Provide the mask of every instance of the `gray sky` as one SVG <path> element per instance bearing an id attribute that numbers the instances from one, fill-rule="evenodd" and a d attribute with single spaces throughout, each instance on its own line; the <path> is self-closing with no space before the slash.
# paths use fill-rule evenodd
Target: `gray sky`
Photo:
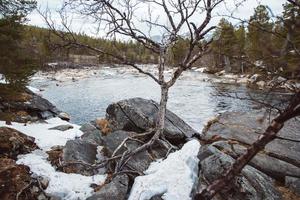
<path id="1" fill-rule="evenodd" d="M 272 11 L 274 15 L 278 15 L 282 13 L 282 5 L 287 1 L 283 0 L 248 0 L 241 6 L 235 12 L 235 16 L 244 19 L 248 19 L 253 13 L 255 7 L 259 4 L 268 5 Z M 81 17 L 75 15 L 69 14 L 73 19 L 72 22 L 72 29 L 77 32 L 84 32 L 89 35 L 96 36 L 104 36 L 104 31 L 97 33 L 95 32 L 96 26 L 91 20 L 84 19 Z M 55 13 L 61 6 L 64 0 L 37 0 L 39 9 L 44 11 L 47 6 L 52 13 L 52 17 L 59 25 L 59 16 Z M 233 4 L 234 0 L 225 0 L 226 4 L 222 4 L 218 6 L 218 7 L 213 14 L 213 18 L 211 22 L 212 26 L 213 25 L 217 24 L 220 18 L 217 15 L 228 14 L 232 11 L 234 3 Z M 41 16 L 35 11 L 29 15 L 28 20 L 29 18 L 28 24 L 34 25 L 42 27 L 47 27 Z M 160 35 L 159 30 L 154 30 L 152 35 Z M 161 13 L 160 10 L 153 10 L 158 15 Z M 166 20 L 165 16 L 161 16 L 160 20 Z M 146 29 L 145 25 L 141 25 L 140 29 Z M 236 22 L 231 19 L 232 23 L 235 24 Z M 202 16 L 198 16 L 199 18 L 204 17 Z"/>

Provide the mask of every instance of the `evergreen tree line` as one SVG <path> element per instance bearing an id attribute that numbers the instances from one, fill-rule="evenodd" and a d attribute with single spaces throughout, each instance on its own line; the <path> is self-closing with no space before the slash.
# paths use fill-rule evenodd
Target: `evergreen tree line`
<path id="1" fill-rule="evenodd" d="M 217 70 L 224 69 L 228 72 L 241 73 L 256 73 L 256 72 L 277 74 L 291 78 L 295 78 L 300 76 L 300 56 L 299 52 L 300 48 L 300 9 L 287 2 L 283 7 L 284 9 L 282 16 L 271 22 L 271 20 L 267 6 L 259 5 L 255 10 L 253 14 L 248 21 L 235 26 L 225 19 L 221 19 L 216 30 L 213 35 L 212 50 L 211 55 L 213 62 L 210 64 L 213 69 Z"/>
<path id="2" fill-rule="evenodd" d="M 71 54 L 80 55 L 94 55 L 94 52 L 88 49 L 71 45 L 65 45 L 65 41 L 63 40 L 48 29 L 31 26 L 24 26 L 24 46 L 31 46 L 34 51 L 38 59 L 43 63 L 49 62 L 68 61 Z M 130 41 L 112 40 L 100 38 L 95 38 L 87 35 L 83 33 L 73 34 L 77 42 L 90 46 L 103 49 L 110 54 L 118 55 L 141 64 L 153 63 L 157 63 L 157 56 L 154 55 L 141 44 Z M 108 63 L 118 63 L 118 60 L 116 60 L 110 56 L 106 55 L 97 55 L 99 64 Z"/>
<path id="3" fill-rule="evenodd" d="M 200 63 L 194 65 L 209 67 L 216 71 L 225 70 L 229 72 L 240 73 L 255 73 L 259 72 L 277 74 L 288 77 L 296 78 L 300 76 L 300 12 L 299 7 L 295 7 L 289 3 L 285 3 L 282 16 L 278 17 L 276 21 L 272 21 L 267 7 L 263 5 L 258 6 L 249 20 L 236 26 L 225 19 L 220 20 L 218 27 L 212 36 L 213 40 L 210 54 L 203 58 Z M 3 74 L 9 82 L 9 86 L 16 89 L 22 89 L 26 84 L 30 76 L 46 62 L 69 61 L 70 54 L 81 55 L 93 55 L 94 51 L 74 46 L 66 46 L 60 38 L 48 29 L 25 25 L 26 17 L 32 10 L 36 8 L 36 1 L 32 0 L 0 0 L 0 74 Z M 127 41 L 109 40 L 101 38 L 95 38 L 82 34 L 75 34 L 75 39 L 81 43 L 100 48 L 111 54 L 123 56 L 125 58 L 140 64 L 154 63 L 158 63 L 158 57 L 142 45 L 132 41 Z M 181 38 L 174 45 L 168 55 L 167 62 L 169 66 L 176 66 L 184 58 L 189 42 L 188 38 Z M 106 55 L 97 55 L 98 63 L 118 63 L 118 60 Z M 194 53 L 198 53 L 196 48 Z"/>

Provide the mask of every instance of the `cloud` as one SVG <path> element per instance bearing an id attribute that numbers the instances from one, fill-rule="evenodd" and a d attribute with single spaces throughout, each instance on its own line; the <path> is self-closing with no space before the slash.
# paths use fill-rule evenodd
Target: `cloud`
<path id="1" fill-rule="evenodd" d="M 230 15 L 234 10 L 234 16 L 243 19 L 247 19 L 254 13 L 254 9 L 258 4 L 268 5 L 273 14 L 277 15 L 281 14 L 283 9 L 282 6 L 286 1 L 284 0 L 249 0 L 244 2 L 244 0 L 225 0 L 225 3 L 219 5 L 215 10 L 210 25 L 216 25 L 219 21 L 221 17 L 225 15 Z M 72 29 L 76 32 L 83 32 L 89 35 L 97 37 L 98 36 L 105 36 L 104 31 L 96 32 L 96 24 L 91 20 L 86 18 L 80 17 L 72 12 L 67 13 L 70 21 L 72 18 Z M 48 7 L 52 14 L 52 20 L 58 24 L 60 23 L 60 18 L 56 11 L 60 9 L 63 3 L 63 0 L 37 0 L 39 9 L 44 10 Z M 47 27 L 44 21 L 37 11 L 33 11 L 28 17 L 29 21 L 28 24 L 29 24 L 41 27 Z M 167 22 L 167 17 L 160 14 L 165 12 L 160 8 L 154 8 L 151 13 L 155 16 L 159 16 L 159 20 L 162 22 Z M 136 15 L 136 19 L 141 20 L 148 13 L 148 9 L 145 5 L 145 7 L 141 7 L 141 9 Z M 148 33 L 148 24 L 138 22 L 137 25 L 140 29 Z M 152 30 L 151 35 L 162 35 L 162 30 L 157 28 Z M 196 15 L 193 19 L 199 23 L 204 19 L 205 15 Z M 243 1 L 244 3 L 236 9 L 235 4 L 239 1 Z M 237 23 L 237 21 L 232 19 L 228 19 L 233 23 Z"/>

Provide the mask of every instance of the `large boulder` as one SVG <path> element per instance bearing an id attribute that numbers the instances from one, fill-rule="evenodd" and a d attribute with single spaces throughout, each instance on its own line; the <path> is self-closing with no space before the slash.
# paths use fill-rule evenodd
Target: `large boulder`
<path id="1" fill-rule="evenodd" d="M 37 148 L 38 148 L 34 141 L 35 139 L 24 134 L 14 129 L 5 127 L 0 127 L 0 157 L 7 157 L 9 158 L 16 159 L 19 154 L 24 154 L 29 153 Z"/>
<path id="2" fill-rule="evenodd" d="M 260 111 L 252 111 L 247 113 L 237 112 L 227 112 L 222 114 L 205 127 L 201 136 L 203 140 L 210 143 L 213 142 L 212 147 L 213 146 L 233 157 L 236 158 L 246 152 L 247 147 L 257 140 L 267 127 L 269 125 L 269 121 L 263 118 L 263 113 Z M 300 123 L 295 120 L 289 120 L 284 126 L 273 141 L 266 145 L 265 149 L 258 154 L 250 161 L 249 165 L 265 173 L 283 183 L 287 176 L 292 181 L 292 177 L 299 178 L 300 174 L 300 129 Z M 220 142 L 214 142 L 216 139 Z"/>
<path id="3" fill-rule="evenodd" d="M 0 115 L 0 119 L 3 120 L 14 121 L 19 122 L 36 121 L 40 119 L 47 119 L 58 115 L 59 111 L 56 107 L 47 100 L 29 90 L 27 90 L 22 93 L 14 95 L 4 97 L 0 97 L 0 108 L 1 106 Z"/>
<path id="4" fill-rule="evenodd" d="M 118 175 L 112 179 L 112 181 L 102 186 L 99 191 L 98 191 L 90 197 L 86 199 L 88 200 L 106 200 L 110 199 L 117 200 L 123 200 L 127 199 L 127 195 L 129 184 L 129 180 L 127 175 L 123 174 L 124 175 Z"/>
<path id="5" fill-rule="evenodd" d="M 97 146 L 94 144 L 80 139 L 76 139 L 74 140 L 69 140 L 66 144 L 63 150 L 62 159 L 65 163 L 72 163 L 69 165 L 64 167 L 62 171 L 69 173 L 77 173 L 90 176 L 96 173 L 94 169 L 87 166 L 88 165 L 76 164 L 71 164 L 75 162 L 78 162 L 85 163 L 90 165 L 95 164 L 98 158 L 97 157 L 98 152 L 97 151 Z"/>
<path id="6" fill-rule="evenodd" d="M 282 197 L 275 187 L 272 179 L 263 173 L 249 165 L 245 166 L 240 175 L 235 178 L 232 184 L 229 184 L 227 188 L 225 188 L 218 194 L 213 199 L 217 200 L 219 199 L 236 200 L 240 199 L 255 200 L 260 199 L 271 200 L 282 199 Z M 200 162 L 199 182 L 198 191 L 200 191 L 207 186 L 207 183 L 211 183 L 215 180 L 222 177 L 227 169 L 231 166 L 235 159 L 220 151 L 216 148 L 207 144 L 206 146 L 202 146 L 199 155 L 198 155 Z"/>
<path id="7" fill-rule="evenodd" d="M 269 175 L 270 176 L 280 180 L 284 179 L 285 176 L 291 176 L 300 177 L 300 168 L 294 165 L 282 160 L 273 157 L 269 155 L 264 152 L 260 152 L 249 162 L 249 166 L 250 165 Z M 238 157 L 246 153 L 247 149 L 247 146 L 242 145 L 244 144 L 233 143 L 229 141 L 217 141 L 219 142 L 215 142 L 211 145 L 223 152 L 225 152 L 232 157 L 236 159 Z"/>
<path id="8" fill-rule="evenodd" d="M 140 98 L 133 98 L 131 99 L 123 100 L 113 104 L 109 105 L 106 111 L 107 112 L 106 116 L 111 126 L 112 130 L 121 130 L 139 132 L 143 132 L 150 129 L 154 127 L 157 121 L 159 104 L 152 100 L 148 100 Z M 198 134 L 197 132 L 171 111 L 167 110 L 166 115 L 165 127 L 164 134 L 167 139 L 175 144 L 178 143 L 184 143 L 186 139 Z"/>
<path id="9" fill-rule="evenodd" d="M 151 150 L 146 149 L 143 151 L 133 156 L 132 157 L 127 163 L 125 167 L 125 168 L 129 169 L 133 169 L 139 172 L 143 172 L 144 171 L 149 167 L 150 163 L 157 159 L 164 157 L 167 153 L 167 150 L 157 144 L 155 144 Z M 111 156 L 113 153 L 117 148 L 126 138 L 131 137 L 137 134 L 137 133 L 132 132 L 120 131 L 115 131 L 107 135 L 103 136 L 102 137 L 103 143 L 105 150 L 104 150 L 108 156 Z M 116 153 L 121 155 L 125 150 L 133 151 L 140 146 L 142 145 L 136 141 L 128 140 L 126 143 L 126 148 L 125 146 L 119 149 L 120 150 Z"/>

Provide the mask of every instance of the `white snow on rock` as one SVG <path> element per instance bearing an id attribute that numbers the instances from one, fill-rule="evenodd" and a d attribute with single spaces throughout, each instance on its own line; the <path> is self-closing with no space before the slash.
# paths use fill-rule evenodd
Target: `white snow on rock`
<path id="1" fill-rule="evenodd" d="M 23 164 L 29 167 L 34 174 L 47 178 L 49 181 L 49 185 L 46 190 L 47 193 L 65 200 L 82 200 L 92 195 L 94 189 L 89 186 L 94 183 L 98 185 L 103 184 L 106 178 L 106 175 L 85 176 L 78 174 L 67 174 L 62 172 L 56 171 L 54 167 L 47 161 L 48 155 L 45 151 L 56 145 L 64 145 L 69 140 L 82 135 L 83 133 L 79 130 L 80 126 L 64 121 L 59 118 L 52 118 L 43 123 L 37 123 L 25 124 L 12 122 L 12 125 L 6 125 L 4 121 L 0 121 L 0 127 L 4 126 L 15 129 L 27 135 L 35 138 L 35 142 L 42 150 L 36 150 L 28 154 L 18 156 L 17 164 Z M 48 129 L 60 125 L 71 125 L 74 127 L 66 131 L 52 130 Z"/>
<path id="2" fill-rule="evenodd" d="M 67 141 L 75 138 L 76 137 L 80 137 L 83 133 L 78 129 L 81 127 L 75 124 L 72 124 L 59 118 L 52 118 L 48 120 L 45 121 L 48 123 L 35 123 L 27 124 L 26 126 L 22 123 L 18 123 L 12 122 L 12 125 L 6 125 L 4 121 L 0 121 L 0 127 L 4 126 L 7 127 L 15 129 L 29 136 L 31 136 L 35 138 L 35 142 L 41 149 L 45 150 L 49 150 L 52 146 L 59 145 L 65 145 Z M 74 129 L 70 129 L 66 131 L 53 130 L 49 130 L 49 128 L 52 128 L 59 125 L 72 125 Z"/>
<path id="3" fill-rule="evenodd" d="M 10 83 L 6 80 L 4 75 L 0 73 L 0 84 L 7 84 Z"/>
<path id="4" fill-rule="evenodd" d="M 145 172 L 146 175 L 137 177 L 133 185 L 130 196 L 128 200 L 144 200 L 149 199 L 154 196 L 163 194 L 162 197 L 165 200 L 187 200 L 191 199 L 190 194 L 197 181 L 198 165 L 199 160 L 198 160 L 197 156 L 200 146 L 199 142 L 197 140 L 193 140 L 188 142 L 179 150 L 171 154 L 164 160 L 160 160 L 151 164 Z"/>
<path id="5" fill-rule="evenodd" d="M 93 188 L 89 186 L 94 183 L 98 185 L 103 184 L 106 178 L 106 175 L 85 176 L 78 174 L 68 174 L 61 172 L 56 171 L 47 160 L 48 155 L 41 150 L 36 150 L 29 154 L 18 156 L 17 164 L 23 164 L 29 166 L 32 172 L 39 176 L 45 177 L 49 179 L 49 184 L 46 190 L 46 193 L 59 197 L 65 200 L 81 200 L 85 199 L 90 196 L 93 192 Z"/>
<path id="6" fill-rule="evenodd" d="M 39 94 L 40 90 L 40 89 L 30 86 L 26 86 L 27 88 L 28 89 L 32 92 L 38 94 Z"/>

